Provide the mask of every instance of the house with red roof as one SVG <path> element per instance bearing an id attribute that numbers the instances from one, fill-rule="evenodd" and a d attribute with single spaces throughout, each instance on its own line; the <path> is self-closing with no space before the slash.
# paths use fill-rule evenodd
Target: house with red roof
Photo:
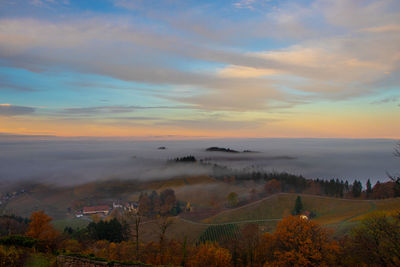
<path id="1" fill-rule="evenodd" d="M 103 205 L 101 206 L 92 206 L 84 207 L 83 210 L 83 215 L 87 215 L 103 213 L 104 215 L 108 215 L 109 211 L 110 211 L 110 207 L 107 205 Z"/>

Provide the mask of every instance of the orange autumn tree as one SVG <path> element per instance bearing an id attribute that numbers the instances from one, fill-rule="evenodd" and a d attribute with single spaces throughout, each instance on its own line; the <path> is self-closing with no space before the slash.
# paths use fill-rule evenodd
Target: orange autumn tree
<path id="1" fill-rule="evenodd" d="M 274 234 L 269 238 L 271 243 L 271 252 L 266 266 L 330 266 L 335 265 L 336 256 L 339 251 L 339 246 L 331 237 L 331 233 L 317 224 L 306 219 L 303 219 L 298 216 L 290 216 L 280 221 Z"/>
<path id="2" fill-rule="evenodd" d="M 231 260 L 231 256 L 230 251 L 226 249 L 221 247 L 216 243 L 204 243 L 199 246 L 196 250 L 195 254 L 188 260 L 187 266 L 194 267 L 210 266 L 217 267 L 221 267 L 230 266 Z"/>
<path id="3" fill-rule="evenodd" d="M 282 183 L 279 181 L 275 179 L 270 179 L 264 186 L 264 190 L 265 188 L 266 193 L 271 194 L 280 193 L 282 190 Z"/>
<path id="4" fill-rule="evenodd" d="M 72 239 L 67 239 L 69 240 L 65 240 L 62 244 L 63 249 L 68 253 L 78 253 L 82 251 L 82 246 L 79 242 L 79 241 Z"/>
<path id="5" fill-rule="evenodd" d="M 52 218 L 44 213 L 44 211 L 38 211 L 32 213 L 30 218 L 31 222 L 30 221 L 28 229 L 26 235 L 30 237 L 38 239 L 46 242 L 46 246 L 49 248 L 54 248 L 57 242 L 56 241 L 61 234 L 49 223 L 52 221 Z"/>

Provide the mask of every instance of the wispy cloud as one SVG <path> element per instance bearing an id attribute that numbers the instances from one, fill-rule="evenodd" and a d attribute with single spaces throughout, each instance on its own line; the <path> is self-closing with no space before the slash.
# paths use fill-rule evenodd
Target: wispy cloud
<path id="1" fill-rule="evenodd" d="M 396 103 L 400 101 L 400 96 L 396 95 L 398 96 L 393 96 L 384 98 L 382 99 L 376 100 L 371 102 L 371 104 L 381 104 L 392 103 Z"/>
<path id="2" fill-rule="evenodd" d="M 22 115 L 31 114 L 35 112 L 35 108 L 23 106 L 14 105 L 8 104 L 3 104 L 0 104 L 0 116 L 15 116 Z"/>
<path id="3" fill-rule="evenodd" d="M 70 3 L 70 1 L 68 0 L 29 0 L 29 3 L 32 5 L 39 7 L 48 7 L 56 5 L 69 5 Z"/>
<path id="4" fill-rule="evenodd" d="M 165 118 L 165 123 L 184 125 L 188 128 L 196 128 L 190 122 L 201 113 L 224 112 L 261 113 L 268 115 L 279 110 L 299 110 L 319 103 L 334 103 L 344 100 L 376 98 L 375 103 L 387 97 L 385 93 L 399 86 L 400 60 L 400 33 L 399 29 L 400 2 L 395 0 L 369 1 L 334 1 L 318 0 L 306 2 L 290 1 L 238 0 L 228 4 L 217 1 L 195 3 L 188 1 L 140 1 L 115 0 L 106 3 L 112 7 L 112 12 L 104 11 L 104 6 L 87 12 L 79 9 L 73 2 L 69 3 L 77 14 L 59 12 L 54 16 L 29 16 L 25 14 L 4 16 L 0 20 L 0 67 L 16 68 L 41 73 L 52 73 L 47 77 L 56 77 L 60 80 L 69 75 L 77 76 L 65 82 L 62 90 L 65 95 L 72 96 L 71 91 L 92 94 L 97 99 L 106 100 L 107 106 L 94 101 L 84 105 L 78 99 L 76 106 L 73 100 L 60 101 L 59 106 L 69 108 L 52 108 L 36 114 L 71 119 L 78 118 L 125 117 L 148 118 Z M 8 88 L 20 93 L 30 88 L 0 78 L 0 89 Z M 33 4 L 51 6 L 69 4 L 63 1 L 38 0 Z M 61 98 L 49 89 L 40 96 L 51 100 Z M 80 79 L 79 74 L 97 77 L 88 79 Z M 3 100 L 16 99 L 15 95 Z M 245 125 L 248 120 L 240 119 Z"/>
<path id="5" fill-rule="evenodd" d="M 130 113 L 139 110 L 158 109 L 162 109 L 166 110 L 171 109 L 187 109 L 193 107 L 183 106 L 119 106 L 116 105 L 112 106 L 102 106 L 86 107 L 66 108 L 57 112 L 61 114 L 80 115 L 86 115 L 113 114 L 117 114 Z"/>
<path id="6" fill-rule="evenodd" d="M 5 80 L 2 79 L 5 78 L 0 76 L 0 90 L 10 89 L 13 90 L 20 91 L 24 92 L 35 91 L 33 88 L 26 86 L 17 84 L 13 82 Z"/>
<path id="7" fill-rule="evenodd" d="M 233 6 L 237 8 L 243 8 L 254 9 L 254 6 L 253 6 L 256 1 L 257 3 L 257 0 L 243 0 L 233 3 Z"/>

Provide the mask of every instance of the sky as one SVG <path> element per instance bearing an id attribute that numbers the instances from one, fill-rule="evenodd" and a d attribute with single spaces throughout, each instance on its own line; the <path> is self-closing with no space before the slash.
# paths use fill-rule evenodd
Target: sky
<path id="1" fill-rule="evenodd" d="M 400 138 L 400 0 L 323 0 L 307 1 L 263 0 L 203 1 L 181 0 L 28 0 L 0 0 L 0 134 L 110 137 L 162 138 L 171 139 L 200 138 L 290 137 L 295 138 Z"/>

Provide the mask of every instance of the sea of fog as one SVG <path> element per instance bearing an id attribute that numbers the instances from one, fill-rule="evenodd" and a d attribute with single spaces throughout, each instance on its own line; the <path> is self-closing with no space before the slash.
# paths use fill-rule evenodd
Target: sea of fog
<path id="1" fill-rule="evenodd" d="M 82 183 L 93 180 L 114 178 L 131 179 L 158 179 L 169 178 L 177 175 L 206 174 L 210 173 L 210 168 L 196 164 L 166 164 L 168 159 L 192 155 L 199 159 L 204 159 L 208 162 L 215 163 L 237 169 L 272 171 L 283 171 L 302 175 L 308 178 L 317 178 L 328 179 L 335 178 L 352 180 L 357 179 L 364 181 L 370 179 L 374 183 L 378 180 L 383 181 L 387 180 L 386 172 L 396 173 L 400 171 L 400 158 L 394 157 L 393 152 L 397 141 L 384 139 L 363 140 L 353 139 L 244 139 L 164 141 L 98 140 L 62 140 L 57 138 L 49 140 L 0 140 L 0 182 L 18 181 L 32 179 L 36 181 L 42 181 L 65 184 Z M 240 151 L 251 150 L 255 153 L 238 153 L 206 152 L 205 149 L 212 146 L 225 147 Z M 161 146 L 166 146 L 165 150 L 157 149 Z"/>

